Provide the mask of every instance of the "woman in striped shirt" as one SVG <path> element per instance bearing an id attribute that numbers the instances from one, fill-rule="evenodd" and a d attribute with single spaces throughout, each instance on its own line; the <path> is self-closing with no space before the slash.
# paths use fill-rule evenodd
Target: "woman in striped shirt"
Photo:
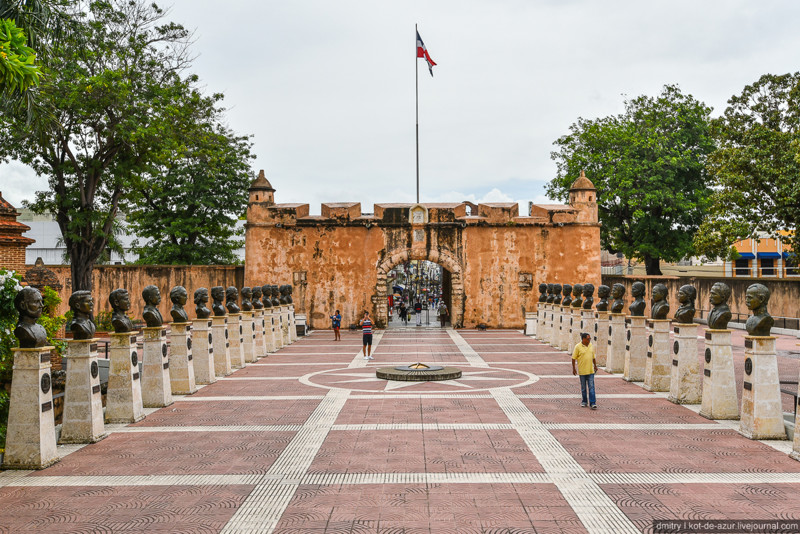
<path id="1" fill-rule="evenodd" d="M 363 347 L 364 359 L 372 360 L 371 352 L 372 342 L 372 326 L 373 324 L 369 316 L 369 312 L 365 311 L 363 319 L 359 323 L 362 328 L 363 336 Z"/>

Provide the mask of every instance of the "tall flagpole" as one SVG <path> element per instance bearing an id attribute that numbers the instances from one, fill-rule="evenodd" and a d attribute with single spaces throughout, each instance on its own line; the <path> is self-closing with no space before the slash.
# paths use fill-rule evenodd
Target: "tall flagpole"
<path id="1" fill-rule="evenodd" d="M 419 130 L 418 105 L 418 68 L 417 45 L 417 39 L 418 31 L 416 23 L 415 25 L 415 92 L 416 100 L 415 98 L 416 110 L 416 202 L 419 203 Z"/>

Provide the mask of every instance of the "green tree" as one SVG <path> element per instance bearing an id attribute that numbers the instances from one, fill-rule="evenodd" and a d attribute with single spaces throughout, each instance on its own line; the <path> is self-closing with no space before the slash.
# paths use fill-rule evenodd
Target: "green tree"
<path id="1" fill-rule="evenodd" d="M 156 162 L 143 178 L 146 186 L 137 188 L 126 211 L 127 220 L 135 233 L 147 239 L 146 243 L 136 249 L 140 255 L 139 262 L 154 264 L 194 264 L 237 263 L 234 252 L 244 241 L 235 239 L 237 232 L 235 225 L 239 217 L 244 214 L 248 200 L 248 186 L 253 177 L 249 164 L 252 158 L 250 142 L 248 136 L 237 136 L 222 124 L 223 109 L 217 107 L 223 96 L 217 93 L 211 97 L 204 97 L 196 91 L 188 91 L 169 120 L 174 133 L 169 136 L 175 142 L 164 149 L 161 160 Z"/>
<path id="2" fill-rule="evenodd" d="M 109 0 L 89 3 L 88 12 L 75 17 L 80 23 L 74 33 L 53 44 L 52 56 L 45 69 L 45 80 L 40 87 L 40 95 L 54 111 L 57 121 L 31 125 L 21 113 L 0 118 L 0 153 L 29 165 L 37 174 L 48 177 L 50 190 L 38 193 L 31 207 L 38 212 L 53 213 L 58 224 L 70 261 L 73 289 L 91 289 L 92 267 L 113 239 L 118 209 L 140 174 L 148 170 L 153 154 L 158 154 L 166 141 L 162 126 L 176 95 L 185 93 L 187 81 L 180 79 L 180 72 L 189 65 L 187 50 L 189 34 L 182 26 L 164 21 L 164 12 L 154 4 L 145 4 L 140 0 Z"/>
<path id="3" fill-rule="evenodd" d="M 551 158 L 557 162 L 558 176 L 547 185 L 549 197 L 567 201 L 570 187 L 583 169 L 596 186 L 602 246 L 612 252 L 621 252 L 630 258 L 643 260 L 648 274 L 660 275 L 660 260 L 677 261 L 694 252 L 692 237 L 700 224 L 707 208 L 710 191 L 704 165 L 707 157 L 715 148 L 709 132 L 710 108 L 690 95 L 684 95 L 677 86 L 666 85 L 657 97 L 641 96 L 625 102 L 625 112 L 619 115 L 590 120 L 580 118 L 570 128 L 570 133 L 554 142 L 560 149 L 551 153 Z"/>
<path id="4" fill-rule="evenodd" d="M 800 221 L 800 73 L 779 75 L 764 74 L 754 83 L 745 87 L 741 94 L 731 98 L 723 115 L 712 122 L 712 133 L 719 143 L 719 150 L 709 157 L 708 168 L 715 187 L 710 211 L 695 239 L 697 250 L 709 257 L 724 257 L 731 259 L 737 256 L 730 246 L 738 240 L 763 236 L 778 237 L 782 231 L 791 233 L 792 251 L 800 251 L 800 236 L 798 232 Z"/>
<path id="5" fill-rule="evenodd" d="M 31 87 L 38 84 L 41 72 L 35 64 L 36 55 L 33 49 L 27 46 L 27 40 L 23 31 L 15 25 L 14 21 L 7 19 L 0 19 L 0 92 L 4 95 L 22 93 Z"/>

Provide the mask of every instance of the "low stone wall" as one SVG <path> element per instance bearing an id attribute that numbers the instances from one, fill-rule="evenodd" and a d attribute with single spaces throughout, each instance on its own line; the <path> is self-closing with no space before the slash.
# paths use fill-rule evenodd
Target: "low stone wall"
<path id="1" fill-rule="evenodd" d="M 107 299 L 110 292 L 118 288 L 127 289 L 131 295 L 131 309 L 128 314 L 135 319 L 141 319 L 144 305 L 141 295 L 143 288 L 151 284 L 158 286 L 163 298 L 159 307 L 166 323 L 171 321 L 169 311 L 171 307 L 169 296 L 170 288 L 180 285 L 187 289 L 189 297 L 186 307 L 189 317 L 194 317 L 194 307 L 192 296 L 194 290 L 200 287 L 210 288 L 214 286 L 235 286 L 240 289 L 244 284 L 244 266 L 233 266 L 205 265 L 201 266 L 173 265 L 98 265 L 93 270 L 93 294 L 95 306 L 95 314 L 102 311 L 112 311 Z M 46 267 L 54 272 L 64 287 L 61 291 L 62 302 L 60 313 L 65 313 L 69 308 L 67 302 L 73 290 L 69 265 L 51 265 Z M 263 283 L 274 283 L 266 277 Z M 34 267 L 30 264 L 27 269 Z"/>
<path id="2" fill-rule="evenodd" d="M 650 302 L 653 284 L 664 283 L 668 289 L 670 308 L 670 319 L 679 306 L 677 296 L 679 288 L 683 285 L 689 284 L 695 286 L 698 293 L 695 307 L 699 310 L 710 310 L 711 306 L 709 300 L 711 286 L 717 282 L 723 282 L 731 287 L 732 293 L 729 303 L 732 313 L 749 314 L 745 301 L 746 288 L 755 283 L 761 283 L 770 289 L 771 296 L 768 306 L 769 314 L 778 317 L 800 317 L 800 280 L 752 278 L 738 277 L 734 278 L 704 277 L 648 276 L 635 276 L 602 275 L 602 283 L 610 287 L 616 283 L 621 283 L 626 286 L 626 304 L 625 311 L 632 300 L 630 296 L 631 285 L 638 280 L 646 285 L 646 297 L 647 307 L 644 316 L 650 316 Z"/>

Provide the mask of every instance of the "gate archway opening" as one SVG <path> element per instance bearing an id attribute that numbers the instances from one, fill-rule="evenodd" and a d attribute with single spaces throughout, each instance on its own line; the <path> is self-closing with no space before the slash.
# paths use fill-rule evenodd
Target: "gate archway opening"
<path id="1" fill-rule="evenodd" d="M 416 300 L 427 303 L 427 316 L 423 310 L 423 317 L 428 317 L 431 323 L 438 324 L 437 304 L 444 301 L 449 311 L 448 323 L 454 327 L 459 328 L 463 325 L 464 295 L 461 264 L 455 259 L 441 254 L 435 258 L 427 257 L 412 257 L 409 250 L 394 255 L 382 262 L 377 268 L 376 305 L 376 316 L 378 324 L 385 327 L 390 324 L 389 319 L 392 309 L 391 305 L 396 303 L 396 294 L 405 301 L 407 306 L 412 310 Z M 409 316 L 409 324 L 413 324 L 413 318 Z"/>

